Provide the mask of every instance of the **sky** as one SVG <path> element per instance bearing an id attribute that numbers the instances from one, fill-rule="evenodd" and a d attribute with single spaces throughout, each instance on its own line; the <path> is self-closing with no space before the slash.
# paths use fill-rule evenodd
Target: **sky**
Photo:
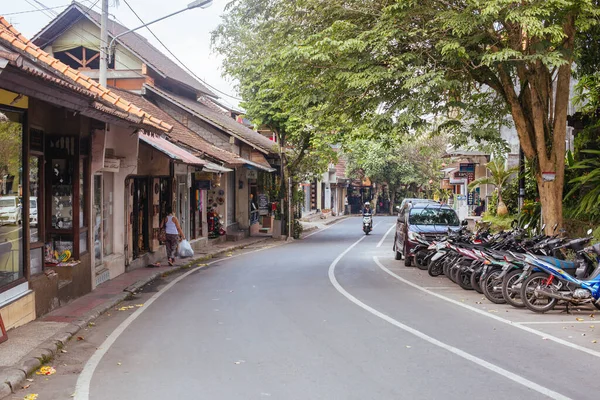
<path id="1" fill-rule="evenodd" d="M 165 45 L 197 75 L 213 87 L 229 95 L 237 96 L 231 78 L 222 78 L 222 58 L 210 50 L 210 32 L 218 26 L 226 4 L 231 0 L 213 0 L 213 5 L 205 9 L 198 8 L 187 11 L 151 25 L 152 31 Z M 69 4 L 70 0 L 0 0 L 0 13 L 24 35 L 30 38 L 51 21 L 51 11 L 61 13 Z M 146 23 L 186 7 L 192 0 L 127 0 L 129 4 Z M 116 20 L 129 28 L 135 28 L 141 24 L 123 0 L 116 7 L 115 0 L 109 0 L 111 18 Z M 143 36 L 164 54 L 168 54 L 164 49 L 146 29 L 142 28 L 136 32 Z M 238 104 L 236 100 L 217 92 L 221 99 L 234 106 Z M 89 6 L 97 2 L 95 0 L 80 0 L 79 2 Z M 100 13 L 101 0 L 98 0 L 94 9 Z M 38 11 L 43 6 L 53 10 L 44 12 Z"/>

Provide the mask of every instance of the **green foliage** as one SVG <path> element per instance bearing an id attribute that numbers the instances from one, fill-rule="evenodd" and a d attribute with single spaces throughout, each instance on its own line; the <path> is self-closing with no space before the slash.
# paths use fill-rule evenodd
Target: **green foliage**
<path id="1" fill-rule="evenodd" d="M 540 202 L 528 200 L 524 202 L 523 208 L 518 220 L 519 222 L 519 226 L 523 227 L 528 224 L 531 230 L 532 229 L 539 226 L 541 218 L 541 206 Z"/>
<path id="2" fill-rule="evenodd" d="M 566 198 L 570 199 L 572 198 L 577 205 L 574 210 L 574 216 L 580 216 L 585 214 L 592 218 L 600 218 L 600 150 L 586 150 L 581 153 L 593 155 L 593 158 L 585 159 L 574 164 L 570 169 L 579 171 L 580 175 L 575 178 L 571 179 L 569 183 L 573 185 L 571 190 L 567 193 Z"/>
<path id="3" fill-rule="evenodd" d="M 492 232 L 506 231 L 511 229 L 511 223 L 514 221 L 515 217 L 510 215 L 502 216 L 498 216 L 488 211 L 482 216 L 482 220 L 491 224 L 490 228 Z"/>
<path id="4" fill-rule="evenodd" d="M 502 197 L 510 212 L 516 213 L 518 210 L 519 182 L 519 175 L 507 183 L 502 193 Z M 536 181 L 532 170 L 531 169 L 531 162 L 526 162 L 524 175 L 525 179 L 525 201 L 537 201 L 539 198 L 539 194 Z"/>
<path id="5" fill-rule="evenodd" d="M 437 185 L 441 176 L 440 172 L 442 161 L 441 157 L 444 153 L 445 141 L 442 136 L 432 137 L 415 135 L 412 140 L 403 142 L 366 140 L 357 140 L 345 146 L 345 153 L 348 159 L 347 166 L 350 177 L 359 178 L 363 176 L 368 176 L 372 182 L 387 185 L 389 189 L 392 204 L 394 203 L 396 194 L 401 187 L 430 188 L 430 180 Z"/>
<path id="6" fill-rule="evenodd" d="M 506 116 L 510 112 L 527 158 L 534 161 L 536 174 L 551 167 L 557 171 L 556 192 L 562 192 L 564 141 L 572 62 L 575 57 L 575 34 L 589 32 L 599 23 L 600 7 L 592 0 L 529 1 L 513 0 L 484 0 L 446 3 L 436 0 L 404 1 L 358 0 L 239 0 L 230 2 L 222 23 L 213 35 L 213 46 L 225 57 L 224 72 L 236 79 L 249 116 L 260 125 L 268 126 L 284 138 L 283 144 L 299 150 L 297 159 L 302 160 L 305 149 L 322 149 L 321 144 L 385 137 L 401 140 L 415 133 L 432 131 L 449 134 L 452 142 L 463 144 L 499 142 L 499 127 L 508 123 Z"/>
<path id="7" fill-rule="evenodd" d="M 496 158 L 489 162 L 486 166 L 490 173 L 490 176 L 480 177 L 469 184 L 469 191 L 481 185 L 490 184 L 496 187 L 498 195 L 498 203 L 503 202 L 504 187 L 514 174 L 518 171 L 518 167 L 506 168 L 506 163 L 504 158 Z"/>
<path id="8" fill-rule="evenodd" d="M 295 219 L 294 218 L 293 227 L 293 237 L 294 239 L 298 239 L 300 238 L 303 231 L 303 227 L 299 220 Z"/>
<path id="9" fill-rule="evenodd" d="M 0 175 L 5 175 L 18 176 L 21 168 L 22 134 L 22 125 L 16 122 L 0 121 Z"/>

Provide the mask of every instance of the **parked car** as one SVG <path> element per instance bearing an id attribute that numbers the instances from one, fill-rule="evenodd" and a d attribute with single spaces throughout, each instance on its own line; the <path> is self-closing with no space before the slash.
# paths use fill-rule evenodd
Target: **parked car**
<path id="1" fill-rule="evenodd" d="M 37 226 L 38 224 L 38 208 L 37 197 L 31 197 L 30 200 L 30 214 L 29 218 L 30 222 L 30 226 Z"/>
<path id="2" fill-rule="evenodd" d="M 403 210 L 407 205 L 411 204 L 424 203 L 428 203 L 439 204 L 439 203 L 435 201 L 430 199 L 416 198 L 404 198 L 401 203 L 399 207 L 396 209 Z"/>
<path id="3" fill-rule="evenodd" d="M 22 209 L 19 197 L 15 196 L 4 196 L 0 198 L 0 224 L 20 224 L 22 221 Z"/>
<path id="4" fill-rule="evenodd" d="M 448 232 L 448 229 L 459 229 L 460 223 L 457 213 L 451 207 L 432 202 L 417 202 L 406 206 L 399 210 L 396 226 L 396 231 L 393 250 L 395 251 L 395 259 L 399 260 L 404 257 L 406 266 L 411 266 L 413 261 L 410 251 L 419 243 L 415 240 L 419 235 L 424 236 L 427 240 Z"/>

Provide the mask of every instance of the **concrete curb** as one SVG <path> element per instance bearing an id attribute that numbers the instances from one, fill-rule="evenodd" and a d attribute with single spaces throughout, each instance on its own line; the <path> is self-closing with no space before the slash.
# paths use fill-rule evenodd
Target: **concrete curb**
<path id="1" fill-rule="evenodd" d="M 114 296 L 102 304 L 93 309 L 81 318 L 75 321 L 64 328 L 23 357 L 17 364 L 0 372 L 0 399 L 4 399 L 14 394 L 23 384 L 26 378 L 40 367 L 52 360 L 57 353 L 64 347 L 71 338 L 107 311 L 121 302 L 130 298 L 144 286 L 160 277 L 167 276 L 190 267 L 199 262 L 209 260 L 217 256 L 252 245 L 265 242 L 271 238 L 266 237 L 249 244 L 240 244 L 216 251 L 210 252 L 203 256 L 192 260 L 185 264 L 176 266 L 165 272 L 157 272 L 137 281 L 124 289 L 122 293 Z"/>

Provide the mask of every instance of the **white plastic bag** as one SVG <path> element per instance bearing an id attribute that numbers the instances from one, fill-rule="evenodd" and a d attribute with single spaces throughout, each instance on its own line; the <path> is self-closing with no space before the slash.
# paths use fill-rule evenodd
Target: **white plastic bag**
<path id="1" fill-rule="evenodd" d="M 178 252 L 179 257 L 184 258 L 192 257 L 194 254 L 194 252 L 190 244 L 187 240 L 183 240 L 179 243 Z"/>

